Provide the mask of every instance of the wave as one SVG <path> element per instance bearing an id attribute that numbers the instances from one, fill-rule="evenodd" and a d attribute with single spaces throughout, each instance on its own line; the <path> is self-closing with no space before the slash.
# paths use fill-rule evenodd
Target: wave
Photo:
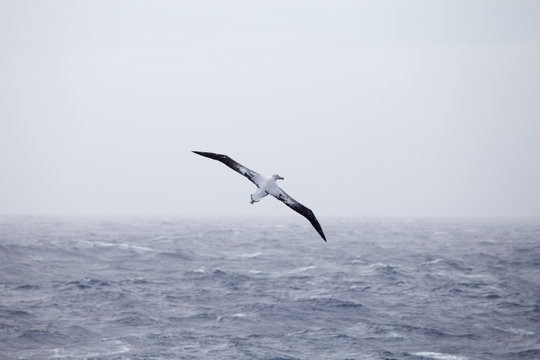
<path id="1" fill-rule="evenodd" d="M 88 278 L 88 279 L 75 280 L 67 282 L 63 285 L 67 285 L 69 289 L 69 287 L 75 287 L 82 290 L 83 289 L 97 288 L 100 289 L 107 286 L 111 286 L 112 285 L 108 281 L 97 279 Z"/>
<path id="2" fill-rule="evenodd" d="M 69 336 L 61 333 L 57 331 L 51 331 L 35 329 L 30 329 L 22 332 L 18 337 L 23 342 L 27 344 L 33 344 L 33 346 L 56 345 L 63 344 L 67 344 L 71 341 Z"/>
<path id="3" fill-rule="evenodd" d="M 25 284 L 18 286 L 13 289 L 15 290 L 38 290 L 42 288 L 41 286 L 33 284 Z"/>
<path id="4" fill-rule="evenodd" d="M 129 243 L 125 242 L 119 243 L 94 240 L 92 241 L 84 240 L 80 240 L 77 244 L 77 248 L 85 248 L 89 249 L 102 248 L 117 248 L 117 249 L 133 251 L 141 253 L 151 252 L 155 251 L 154 249 L 146 246 L 136 245 Z"/>
<path id="5" fill-rule="evenodd" d="M 436 259 L 422 263 L 423 266 L 433 265 L 441 263 L 445 261 L 445 259 L 439 258 Z"/>
<path id="6" fill-rule="evenodd" d="M 412 353 L 412 355 L 422 358 L 426 359 L 441 360 L 468 360 L 468 358 L 463 356 L 448 354 L 433 352 L 418 352 L 416 353 Z"/>
<path id="7" fill-rule="evenodd" d="M 264 254 L 261 252 L 256 252 L 254 253 L 249 253 L 236 255 L 235 257 L 243 259 L 246 259 L 258 257 Z"/>
<path id="8" fill-rule="evenodd" d="M 535 360 L 540 359 L 540 349 L 528 349 L 530 350 L 525 350 L 517 352 L 510 353 L 508 354 L 508 358 L 513 359 L 526 359 Z"/>
<path id="9" fill-rule="evenodd" d="M 1 307 L 0 308 L 0 318 L 4 318 L 23 317 L 28 317 L 32 316 L 32 314 L 26 311 L 22 310 L 11 310 L 3 306 Z"/>
<path id="10" fill-rule="evenodd" d="M 111 339 L 101 339 L 96 343 L 89 343 L 83 346 L 80 345 L 76 347 L 65 347 L 52 349 L 51 358 L 57 358 L 64 359 L 62 358 L 72 359 L 76 358 L 85 359 L 105 359 L 104 357 L 114 356 L 131 351 L 131 347 L 123 341 Z"/>
<path id="11" fill-rule="evenodd" d="M 516 335 L 529 336 L 535 335 L 535 332 L 530 331 L 518 328 L 512 328 L 514 327 L 506 328 L 498 327 L 494 327 L 494 328 L 502 331 L 508 333 Z"/>
<path id="12" fill-rule="evenodd" d="M 362 304 L 351 301 L 345 300 L 341 300 L 333 298 L 311 298 L 307 299 L 301 299 L 297 301 L 297 303 L 304 304 L 309 304 L 314 307 L 321 307 L 328 308 L 326 307 L 343 308 L 359 308 L 363 306 Z"/>
<path id="13" fill-rule="evenodd" d="M 175 249 L 177 250 L 171 251 L 166 251 L 157 253 L 157 256 L 161 258 L 168 259 L 168 258 L 174 260 L 186 260 L 191 261 L 195 259 L 196 257 L 194 253 L 186 250 Z"/>
<path id="14" fill-rule="evenodd" d="M 317 267 L 313 265 L 310 266 L 302 267 L 290 270 L 285 273 L 288 274 L 292 274 L 290 275 L 301 274 L 307 272 L 307 271 L 316 269 Z"/>

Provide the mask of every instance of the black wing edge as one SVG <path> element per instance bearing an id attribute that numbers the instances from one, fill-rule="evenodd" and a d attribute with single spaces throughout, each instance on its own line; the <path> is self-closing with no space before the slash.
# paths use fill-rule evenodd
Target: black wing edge
<path id="1" fill-rule="evenodd" d="M 315 229 L 325 242 L 327 242 L 326 238 L 321 226 L 316 218 L 314 214 L 310 209 L 303 205 L 297 202 L 297 203 L 289 206 L 289 207 L 303 216 L 310 221 L 310 222 Z M 288 204 L 284 202 L 287 206 Z"/>
<path id="2" fill-rule="evenodd" d="M 232 159 L 225 155 L 221 154 L 214 153 L 208 152 L 196 151 L 192 151 L 193 153 L 206 157 L 226 163 L 226 161 L 231 161 Z"/>
<path id="3" fill-rule="evenodd" d="M 208 152 L 196 151 L 192 151 L 193 153 L 212 159 L 219 161 L 235 171 L 246 177 L 256 185 L 259 186 L 256 182 L 255 178 L 259 175 L 259 174 L 252 170 L 240 164 L 228 156 L 226 155 Z"/>

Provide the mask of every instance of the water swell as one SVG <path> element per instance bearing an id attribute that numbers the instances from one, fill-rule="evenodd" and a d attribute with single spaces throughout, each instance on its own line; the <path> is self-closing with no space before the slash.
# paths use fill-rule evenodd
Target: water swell
<path id="1" fill-rule="evenodd" d="M 337 221 L 326 225 L 334 239 L 331 245 L 319 246 L 296 224 L 273 227 L 227 222 L 168 220 L 53 222 L 27 220 L 16 226 L 0 222 L 0 271 L 0 359 L 22 358 L 32 360 L 47 358 L 99 359 L 108 360 L 125 358 L 148 359 L 209 358 L 297 359 L 316 358 L 469 360 L 478 359 L 535 359 L 539 357 L 540 307 L 537 297 L 540 289 L 536 280 L 540 247 L 535 242 L 540 226 L 426 221 Z"/>

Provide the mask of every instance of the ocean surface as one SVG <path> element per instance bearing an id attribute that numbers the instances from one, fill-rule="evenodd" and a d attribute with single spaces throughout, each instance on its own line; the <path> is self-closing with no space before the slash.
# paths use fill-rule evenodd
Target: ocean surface
<path id="1" fill-rule="evenodd" d="M 389 359 L 471 360 L 476 359 L 540 359 L 540 220 L 320 219 L 329 241 L 325 244 L 304 218 L 80 218 L 0 217 L 0 359 Z"/>

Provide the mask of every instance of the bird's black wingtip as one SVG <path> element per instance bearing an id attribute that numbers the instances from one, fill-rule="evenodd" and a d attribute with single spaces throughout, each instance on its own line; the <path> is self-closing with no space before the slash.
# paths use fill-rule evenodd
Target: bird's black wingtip
<path id="1" fill-rule="evenodd" d="M 192 152 L 201 156 L 207 157 L 211 157 L 210 156 L 215 154 L 212 153 L 200 151 L 192 151 Z"/>
<path id="2" fill-rule="evenodd" d="M 326 243 L 327 241 L 326 237 L 323 231 L 318 222 L 315 223 L 317 224 L 311 224 L 314 225 L 315 229 L 317 232 Z"/>

